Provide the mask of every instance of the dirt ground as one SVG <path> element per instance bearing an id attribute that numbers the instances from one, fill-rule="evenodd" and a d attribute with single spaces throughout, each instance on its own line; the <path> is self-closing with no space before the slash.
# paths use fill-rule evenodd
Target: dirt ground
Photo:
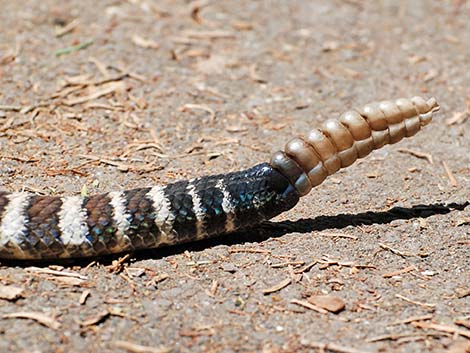
<path id="1" fill-rule="evenodd" d="M 0 178 L 3 189 L 48 194 L 94 193 L 169 182 L 183 178 L 238 170 L 264 161 L 292 137 L 347 109 L 377 100 L 418 95 L 437 98 L 442 108 L 432 124 L 413 138 L 382 149 L 331 178 L 300 201 L 296 208 L 253 230 L 193 244 L 115 257 L 51 263 L 1 263 L 0 271 L 0 352 L 391 352 L 468 352 L 470 348 L 470 99 L 470 21 L 470 5 L 464 1 L 360 1 L 354 0 L 312 1 L 170 1 L 131 0 L 17 1 L 0 0 Z M 335 315 L 312 305 L 319 294 L 344 302 L 346 308 Z"/>

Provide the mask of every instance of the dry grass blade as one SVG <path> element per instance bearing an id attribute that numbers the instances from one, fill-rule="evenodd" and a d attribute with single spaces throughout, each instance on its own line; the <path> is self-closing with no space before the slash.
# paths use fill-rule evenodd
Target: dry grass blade
<path id="1" fill-rule="evenodd" d="M 140 345 L 133 343 L 125 341 L 117 341 L 113 344 L 117 347 L 128 351 L 132 353 L 168 353 L 172 351 L 172 349 L 168 347 L 153 347 Z"/>
<path id="2" fill-rule="evenodd" d="M 397 340 L 403 338 L 416 336 L 413 334 L 405 333 L 401 333 L 399 334 L 389 334 L 372 337 L 367 339 L 366 342 L 370 343 L 383 341 L 390 340 Z"/>
<path id="3" fill-rule="evenodd" d="M 92 155 L 79 155 L 80 157 L 95 161 L 115 167 L 120 171 L 125 172 L 129 171 L 140 172 L 150 172 L 162 169 L 161 165 L 157 165 L 153 162 L 148 163 L 143 166 L 136 166 L 119 162 L 104 158 Z"/>
<path id="4" fill-rule="evenodd" d="M 182 36 L 190 38 L 199 39 L 212 39 L 229 38 L 233 38 L 237 35 L 233 32 L 220 30 L 206 31 L 199 31 L 187 30 L 182 32 Z"/>
<path id="5" fill-rule="evenodd" d="M 395 271 L 383 274 L 382 277 L 385 278 L 390 278 L 396 276 L 416 270 L 416 268 L 413 264 L 412 266 L 409 266 L 400 270 Z"/>
<path id="6" fill-rule="evenodd" d="M 393 253 L 402 257 L 411 257 L 416 256 L 415 254 L 407 252 L 402 251 L 385 244 L 381 243 L 379 243 L 379 246 L 384 249 L 387 250 L 391 251 Z"/>
<path id="7" fill-rule="evenodd" d="M 390 326 L 398 325 L 401 324 L 405 324 L 410 323 L 416 321 L 421 321 L 428 320 L 432 319 L 433 315 L 431 314 L 427 314 L 429 315 L 416 316 L 410 317 L 406 319 L 396 321 L 390 324 Z"/>
<path id="8" fill-rule="evenodd" d="M 455 177 L 445 161 L 442 162 L 442 163 L 448 177 L 450 183 L 452 187 L 457 187 L 458 185 L 457 179 Z"/>
<path id="9" fill-rule="evenodd" d="M 18 112 L 23 108 L 22 106 L 6 105 L 0 105 L 0 110 L 5 111 L 13 111 Z"/>
<path id="10" fill-rule="evenodd" d="M 103 84 L 99 89 L 94 89 L 93 92 L 85 96 L 78 97 L 69 99 L 64 101 L 64 104 L 71 106 L 78 104 L 84 103 L 88 101 L 96 99 L 116 91 L 124 91 L 126 88 L 126 84 L 121 81 L 113 81 Z"/>
<path id="11" fill-rule="evenodd" d="M 56 330 L 60 328 L 61 326 L 60 322 L 51 317 L 39 312 L 15 312 L 17 313 L 12 313 L 3 315 L 2 318 L 7 319 L 11 318 L 15 318 L 30 319 L 36 321 L 41 324 L 52 329 Z"/>
<path id="12" fill-rule="evenodd" d="M 329 351 L 339 353 L 369 353 L 369 351 L 357 350 L 357 349 L 333 343 L 312 342 L 314 341 L 303 344 L 305 346 L 306 346 L 317 349 L 321 352 L 325 352 Z"/>
<path id="13" fill-rule="evenodd" d="M 462 112 L 454 112 L 452 116 L 449 118 L 445 120 L 446 125 L 462 124 L 463 123 L 468 119 L 470 115 L 468 111 L 464 111 Z"/>
<path id="14" fill-rule="evenodd" d="M 467 121 L 467 120 L 470 116 L 470 99 L 467 99 L 465 103 L 466 107 L 464 111 L 456 112 L 454 112 L 452 116 L 449 118 L 445 120 L 446 125 L 462 124 Z"/>
<path id="15" fill-rule="evenodd" d="M 67 277 L 72 277 L 77 278 L 83 280 L 87 280 L 88 278 L 89 277 L 74 272 L 66 271 L 59 271 L 46 268 L 30 267 L 29 267 L 25 269 L 28 272 L 44 274 Z"/>
<path id="16" fill-rule="evenodd" d="M 204 111 L 208 113 L 211 121 L 215 120 L 215 113 L 213 109 L 206 105 L 194 104 L 185 104 L 184 106 L 180 108 L 181 113 L 182 112 L 186 112 L 192 110 L 200 110 Z"/>
<path id="17" fill-rule="evenodd" d="M 292 279 L 291 278 L 287 278 L 277 284 L 262 291 L 264 295 L 279 291 L 280 290 L 286 287 L 291 283 Z"/>
<path id="18" fill-rule="evenodd" d="M 95 325 L 102 322 L 104 320 L 110 316 L 110 314 L 109 310 L 105 309 L 100 312 L 92 317 L 89 318 L 81 322 L 80 321 L 80 326 L 84 327 L 91 326 Z"/>
<path id="19" fill-rule="evenodd" d="M 337 232 L 320 232 L 319 234 L 322 236 L 330 237 L 335 238 L 347 238 L 351 239 L 356 240 L 359 238 L 356 236 L 351 235 Z"/>
<path id="20" fill-rule="evenodd" d="M 396 297 L 410 303 L 424 307 L 434 309 L 436 306 L 436 304 L 426 303 L 421 302 L 413 300 L 402 295 L 398 294 L 396 294 L 395 297 Z"/>
<path id="21" fill-rule="evenodd" d="M 272 251 L 263 249 L 247 248 L 233 248 L 228 251 L 231 253 L 256 253 L 271 254 L 271 252 Z"/>
<path id="22" fill-rule="evenodd" d="M 132 42 L 136 45 L 143 48 L 157 49 L 159 48 L 159 44 L 156 42 L 150 39 L 147 39 L 140 36 L 141 35 L 134 34 L 131 38 Z"/>
<path id="23" fill-rule="evenodd" d="M 311 262 L 301 268 L 294 271 L 295 274 L 298 274 L 309 271 L 311 268 L 317 264 L 317 261 L 312 261 L 314 262 Z"/>
<path id="24" fill-rule="evenodd" d="M 56 276 L 54 277 L 49 277 L 46 279 L 50 279 L 60 283 L 67 286 L 81 286 L 85 281 L 81 279 L 72 277 L 64 277 Z"/>
<path id="25" fill-rule="evenodd" d="M 327 314 L 328 312 L 328 311 L 304 300 L 292 299 L 290 303 L 295 304 L 306 308 L 323 314 Z"/>
<path id="26" fill-rule="evenodd" d="M 103 76 L 106 79 L 110 78 L 110 74 L 107 68 L 107 65 L 101 62 L 101 61 L 94 57 L 90 56 L 88 60 L 95 65 L 100 72 Z"/>
<path id="27" fill-rule="evenodd" d="M 274 264 L 271 265 L 271 268 L 280 268 L 288 266 L 300 266 L 305 264 L 305 262 L 301 261 L 285 261 L 287 262 L 283 262 Z"/>
<path id="28" fill-rule="evenodd" d="M 89 41 L 82 42 L 78 44 L 72 46 L 59 49 L 54 52 L 54 55 L 58 57 L 59 56 L 66 55 L 86 48 L 93 44 L 94 40 L 87 40 Z"/>

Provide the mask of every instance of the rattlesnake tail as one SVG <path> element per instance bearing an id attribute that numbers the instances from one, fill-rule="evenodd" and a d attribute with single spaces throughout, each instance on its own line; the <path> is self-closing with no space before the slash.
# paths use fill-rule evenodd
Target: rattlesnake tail
<path id="1" fill-rule="evenodd" d="M 0 192 L 0 259 L 49 259 L 90 257 L 184 243 L 248 228 L 273 217 L 295 206 L 301 196 L 305 195 L 315 186 L 321 184 L 326 177 L 367 155 L 373 150 L 413 135 L 430 122 L 432 116 L 439 108 L 435 99 L 424 100 L 418 97 L 368 104 L 362 108 L 344 113 L 338 120 L 328 120 L 322 126 L 288 142 L 284 151 L 276 152 L 269 163 L 263 163 L 242 171 L 198 178 L 172 183 L 167 185 L 113 192 L 90 196 L 41 196 L 20 192 Z"/>
<path id="2" fill-rule="evenodd" d="M 385 101 L 367 104 L 361 108 L 343 113 L 339 119 L 328 119 L 319 129 L 313 129 L 304 135 L 290 140 L 286 145 L 284 151 L 276 152 L 272 157 L 270 164 L 284 175 L 302 196 L 307 194 L 314 187 L 322 183 L 326 177 L 335 173 L 340 169 L 351 165 L 359 158 L 364 157 L 387 144 L 394 144 L 406 137 L 413 136 L 424 126 L 432 120 L 433 113 L 439 110 L 439 106 L 434 98 L 427 100 L 420 97 L 414 97 L 410 99 L 401 98 L 394 101 Z"/>

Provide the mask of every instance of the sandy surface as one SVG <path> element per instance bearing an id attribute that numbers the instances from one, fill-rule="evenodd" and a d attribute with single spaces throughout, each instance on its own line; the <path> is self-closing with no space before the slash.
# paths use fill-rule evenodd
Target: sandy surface
<path id="1" fill-rule="evenodd" d="M 376 100 L 418 95 L 436 97 L 443 108 L 432 125 L 413 138 L 385 148 L 330 179 L 306 197 L 296 207 L 269 224 L 247 232 L 200 243 L 119 257 L 50 264 L 1 263 L 0 287 L 19 299 L 0 299 L 0 352 L 311 352 L 326 344 L 327 352 L 464 352 L 469 343 L 470 299 L 470 206 L 470 132 L 469 105 L 470 7 L 463 1 L 263 1 L 68 1 L 0 1 L 0 174 L 4 189 L 53 194 L 108 191 L 245 168 L 269 159 L 288 139 L 352 107 Z M 296 303 L 309 303 L 317 294 L 338 297 L 346 306 L 339 314 L 321 313 Z M 264 290 L 283 285 L 282 289 L 265 294 Z M 410 150 L 429 157 L 423 159 L 410 154 Z"/>

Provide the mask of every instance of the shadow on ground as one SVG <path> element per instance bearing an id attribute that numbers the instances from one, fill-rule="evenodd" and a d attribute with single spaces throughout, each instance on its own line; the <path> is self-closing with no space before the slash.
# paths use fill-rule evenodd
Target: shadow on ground
<path id="1" fill-rule="evenodd" d="M 416 205 L 409 208 L 403 207 L 395 207 L 386 211 L 376 212 L 370 211 L 354 214 L 342 214 L 331 216 L 319 216 L 314 218 L 302 219 L 291 221 L 274 222 L 268 221 L 255 228 L 193 243 L 179 245 L 175 247 L 150 250 L 146 250 L 140 255 L 144 256 L 147 252 L 162 257 L 180 253 L 186 250 L 195 251 L 199 251 L 205 248 L 220 245 L 232 245 L 241 244 L 245 242 L 261 242 L 271 238 L 275 238 L 280 237 L 288 233 L 303 233 L 317 232 L 329 229 L 341 229 L 351 226 L 356 226 L 376 224 L 387 224 L 395 220 L 407 220 L 417 218 L 427 218 L 436 215 L 449 213 L 453 211 L 461 211 L 470 205 L 470 200 L 463 203 L 459 203 L 422 205 Z"/>

